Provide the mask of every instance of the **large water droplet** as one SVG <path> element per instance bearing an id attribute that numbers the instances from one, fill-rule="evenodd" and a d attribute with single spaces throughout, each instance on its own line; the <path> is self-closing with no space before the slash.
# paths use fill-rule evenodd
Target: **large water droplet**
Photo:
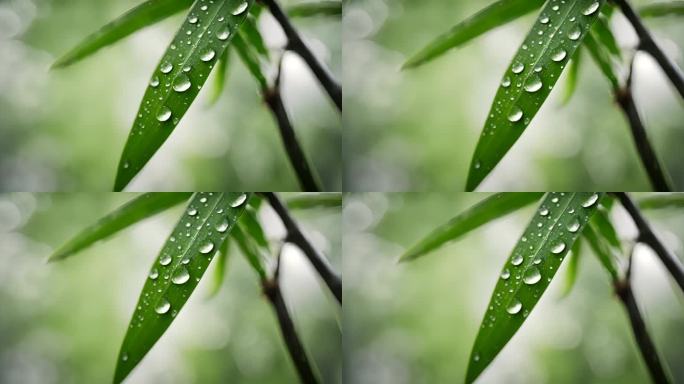
<path id="1" fill-rule="evenodd" d="M 558 243 L 552 247 L 551 252 L 551 253 L 555 254 L 559 254 L 563 252 L 565 250 L 566 246 L 564 242 L 560 242 Z"/>
<path id="2" fill-rule="evenodd" d="M 173 68 L 173 65 L 170 63 L 166 62 L 161 65 L 160 70 L 161 72 L 166 74 L 170 72 Z"/>
<path id="3" fill-rule="evenodd" d="M 555 62 L 560 62 L 560 61 L 564 60 L 567 54 L 565 50 L 561 48 L 560 48 L 554 52 L 551 57 L 551 59 Z"/>
<path id="4" fill-rule="evenodd" d="M 159 80 L 157 76 L 154 76 L 150 81 L 150 86 L 153 87 L 153 88 L 158 86 L 159 84 Z"/>
<path id="5" fill-rule="evenodd" d="M 525 84 L 524 89 L 528 92 L 532 93 L 537 91 L 542 88 L 542 82 L 539 76 L 535 74 L 529 77 Z"/>
<path id="6" fill-rule="evenodd" d="M 583 15 L 588 16 L 594 13 L 598 9 L 600 5 L 598 1 L 596 1 L 589 5 L 583 12 L 582 11 Z"/>
<path id="7" fill-rule="evenodd" d="M 567 225 L 567 229 L 569 232 L 576 233 L 580 227 L 580 223 L 578 219 L 576 218 Z"/>
<path id="8" fill-rule="evenodd" d="M 547 24 L 549 21 L 549 17 L 545 16 L 544 15 L 541 19 L 540 17 L 540 22 L 543 24 Z"/>
<path id="9" fill-rule="evenodd" d="M 519 313 L 522 308 L 522 304 L 518 299 L 514 298 L 513 298 L 507 307 L 506 310 L 509 314 L 513 315 Z"/>
<path id="10" fill-rule="evenodd" d="M 597 202 L 599 197 L 598 194 L 592 194 L 589 198 L 582 203 L 582 207 L 587 208 L 591 207 L 592 206 Z"/>
<path id="11" fill-rule="evenodd" d="M 508 269 L 504 269 L 501 274 L 501 278 L 504 280 L 507 280 L 510 276 L 510 271 Z"/>
<path id="12" fill-rule="evenodd" d="M 215 52 L 213 49 L 209 48 L 203 52 L 200 57 L 201 60 L 205 62 L 208 62 L 212 60 L 215 56 Z"/>
<path id="13" fill-rule="evenodd" d="M 511 263 L 512 265 L 517 266 L 521 264 L 523 260 L 523 256 L 519 254 L 517 254 L 512 258 Z"/>
<path id="14" fill-rule="evenodd" d="M 197 210 L 193 208 L 190 208 L 187 212 L 189 216 L 193 216 L 197 215 Z"/>
<path id="15" fill-rule="evenodd" d="M 149 274 L 149 278 L 153 280 L 157 279 L 159 274 L 157 269 L 155 268 L 151 270 Z"/>
<path id="16" fill-rule="evenodd" d="M 228 220 L 224 219 L 223 221 L 218 224 L 217 223 L 216 229 L 218 232 L 223 233 L 228 229 L 229 225 L 229 224 Z"/>
<path id="17" fill-rule="evenodd" d="M 512 65 L 511 69 L 513 73 L 517 74 L 521 73 L 524 69 L 524 64 L 517 62 Z"/>
<path id="18" fill-rule="evenodd" d="M 227 39 L 230 35 L 230 28 L 227 26 L 224 27 L 218 31 L 216 35 L 218 39 L 223 41 Z"/>
<path id="19" fill-rule="evenodd" d="M 248 7 L 248 3 L 245 1 L 244 1 L 236 7 L 232 12 L 233 16 L 237 16 L 245 12 Z"/>
<path id="20" fill-rule="evenodd" d="M 178 269 L 172 278 L 172 282 L 175 284 L 180 285 L 186 283 L 190 278 L 189 272 L 188 272 L 186 268 L 182 267 L 182 268 Z"/>
<path id="21" fill-rule="evenodd" d="M 581 34 L 581 30 L 579 26 L 576 26 L 568 32 L 568 38 L 571 40 L 578 40 Z"/>
<path id="22" fill-rule="evenodd" d="M 198 19 L 199 18 L 195 16 L 191 16 L 188 20 L 188 21 L 190 24 L 194 24 L 197 23 Z"/>
<path id="23" fill-rule="evenodd" d="M 163 298 L 161 298 L 159 302 L 157 304 L 155 308 L 155 312 L 159 314 L 164 314 L 168 312 L 171 307 L 171 306 L 167 299 Z"/>
<path id="24" fill-rule="evenodd" d="M 164 266 L 168 265 L 171 261 L 172 259 L 170 255 L 166 254 L 164 254 L 160 259 L 160 264 Z"/>
<path id="25" fill-rule="evenodd" d="M 523 115 L 523 111 L 518 107 L 517 106 L 513 106 L 509 112 L 507 116 L 508 120 L 511 122 L 516 122 L 520 121 Z"/>
<path id="26" fill-rule="evenodd" d="M 502 81 L 501 83 L 502 87 L 506 88 L 510 86 L 511 82 L 510 78 L 507 75 Z"/>
<path id="27" fill-rule="evenodd" d="M 549 210 L 545 208 L 544 208 L 540 210 L 540 215 L 543 216 L 547 216 L 549 214 Z"/>
<path id="28" fill-rule="evenodd" d="M 167 107 L 166 106 L 162 106 L 157 113 L 156 117 L 158 121 L 163 122 L 168 121 L 170 118 L 172 114 L 171 110 Z"/>
<path id="29" fill-rule="evenodd" d="M 244 194 L 241 194 L 233 200 L 230 204 L 231 207 L 236 208 L 240 206 L 245 203 L 246 199 L 247 199 L 247 195 L 243 193 Z"/>
<path id="30" fill-rule="evenodd" d="M 191 87 L 191 82 L 188 76 L 184 74 L 180 74 L 174 81 L 173 87 L 174 91 L 179 92 L 183 92 L 187 90 Z"/>
<path id="31" fill-rule="evenodd" d="M 541 276 L 540 272 L 537 267 L 531 266 L 525 273 L 523 280 L 524 283 L 529 285 L 533 285 L 540 281 L 541 280 Z"/>
<path id="32" fill-rule="evenodd" d="M 214 244 L 210 241 L 208 241 L 202 245 L 199 250 L 199 252 L 203 254 L 207 254 L 211 252 L 214 248 Z"/>

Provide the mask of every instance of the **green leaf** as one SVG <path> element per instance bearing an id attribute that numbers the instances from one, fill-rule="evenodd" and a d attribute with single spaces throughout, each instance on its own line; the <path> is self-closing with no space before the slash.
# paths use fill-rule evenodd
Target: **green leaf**
<path id="1" fill-rule="evenodd" d="M 592 224 L 597 230 L 600 235 L 612 246 L 618 250 L 622 251 L 622 245 L 620 240 L 609 216 L 609 212 L 604 207 L 600 206 L 592 219 Z"/>
<path id="2" fill-rule="evenodd" d="M 643 6 L 639 8 L 639 14 L 643 17 L 657 17 L 675 15 L 684 15 L 684 1 L 671 1 L 669 2 L 665 2 L 650 4 Z"/>
<path id="3" fill-rule="evenodd" d="M 75 47 L 55 62 L 51 68 L 62 68 L 68 66 L 89 56 L 102 48 L 115 43 L 139 30 L 158 22 L 179 12 L 191 6 L 194 0 L 149 0 L 130 10 L 115 20 L 109 23 L 96 32 L 88 36 Z"/>
<path id="4" fill-rule="evenodd" d="M 564 69 L 567 62 L 581 43 L 597 17 L 605 0 L 581 0 L 571 1 L 549 0 L 516 54 L 504 76 L 494 99 L 483 130 L 473 156 L 465 189 L 472 192 L 494 168 L 522 134 L 546 99 Z"/>
<path id="5" fill-rule="evenodd" d="M 229 256 L 230 242 L 230 235 L 224 241 L 217 255 L 217 259 L 214 271 L 212 283 L 207 294 L 207 298 L 213 297 L 219 292 L 222 285 L 224 281 L 226 273 L 226 267 L 228 260 Z"/>
<path id="6" fill-rule="evenodd" d="M 260 61 L 257 55 L 251 47 L 246 43 L 241 31 L 235 38 L 233 42 L 233 45 L 241 60 L 255 80 L 256 80 L 261 90 L 264 91 L 268 88 L 268 82 L 262 70 Z"/>
<path id="7" fill-rule="evenodd" d="M 223 53 L 219 60 L 215 75 L 214 76 L 214 85 L 210 94 L 208 104 L 213 106 L 218 100 L 222 94 L 226 84 L 228 72 L 230 64 L 231 57 L 230 53 L 230 49 L 226 49 Z"/>
<path id="8" fill-rule="evenodd" d="M 342 194 L 337 192 L 333 192 L 329 193 L 303 193 L 286 199 L 287 207 L 292 210 L 300 209 L 323 208 L 331 207 L 338 208 L 342 206 Z"/>
<path id="9" fill-rule="evenodd" d="M 619 81 L 613 67 L 613 63 L 607 50 L 597 42 L 592 33 L 590 33 L 586 38 L 583 45 L 586 47 L 595 63 L 596 63 L 602 73 L 611 85 L 612 89 L 619 89 Z"/>
<path id="10" fill-rule="evenodd" d="M 465 383 L 472 383 L 493 360 L 512 337 L 526 319 L 550 283 L 565 256 L 583 230 L 586 224 L 596 210 L 602 193 L 548 193 L 521 237 L 503 268 L 489 303 L 471 353 Z"/>
<path id="11" fill-rule="evenodd" d="M 259 54 L 266 59 L 270 59 L 270 53 L 260 32 L 257 25 L 257 20 L 253 15 L 249 15 L 242 26 L 240 32 L 240 34 L 247 43 Z"/>
<path id="12" fill-rule="evenodd" d="M 119 354 L 114 379 L 115 384 L 122 382 L 144 357 L 169 326 L 194 290 L 207 268 L 219 245 L 223 243 L 244 210 L 249 195 L 245 193 L 198 193 L 193 196 L 188 207 L 163 247 L 158 257 L 152 266 L 141 293 Z"/>
<path id="13" fill-rule="evenodd" d="M 578 77 L 583 55 L 582 54 L 583 50 L 581 47 L 577 49 L 575 54 L 571 60 L 570 59 L 569 68 L 566 77 L 566 83 L 561 101 L 561 105 L 566 105 L 570 100 L 575 93 L 578 81 Z"/>
<path id="14" fill-rule="evenodd" d="M 580 255 L 582 242 L 581 237 L 576 240 L 574 245 L 569 255 L 569 259 L 568 266 L 566 270 L 565 282 L 561 293 L 561 298 L 568 296 L 574 287 L 576 282 L 579 264 Z"/>
<path id="15" fill-rule="evenodd" d="M 266 249 L 270 249 L 269 244 L 264 231 L 258 219 L 257 215 L 257 211 L 252 207 L 248 207 L 245 213 L 242 217 L 240 222 L 241 228 L 243 228 L 248 235 L 261 247 Z"/>
<path id="16" fill-rule="evenodd" d="M 312 2 L 297 4 L 287 7 L 287 15 L 292 18 L 302 17 L 323 16 L 342 16 L 342 1 L 318 1 L 316 2 Z"/>
<path id="17" fill-rule="evenodd" d="M 497 193 L 485 199 L 434 230 L 416 244 L 408 249 L 400 258 L 400 261 L 405 261 L 412 260 L 424 255 L 448 242 L 459 238 L 471 231 L 489 222 L 521 208 L 541 198 L 544 193 Z"/>
<path id="18" fill-rule="evenodd" d="M 522 16 L 542 6 L 545 0 L 498 0 L 467 19 L 454 26 L 452 29 L 433 40 L 421 50 L 410 58 L 403 66 L 402 69 L 414 68 L 431 61 L 451 49 L 459 46 L 495 28 L 505 24 Z"/>
<path id="19" fill-rule="evenodd" d="M 640 198 L 638 201 L 639 207 L 643 209 L 650 209 L 673 208 L 680 208 L 684 207 L 684 193 L 656 193 Z"/>
<path id="20" fill-rule="evenodd" d="M 615 258 L 608 243 L 596 232 L 598 232 L 592 222 L 585 228 L 583 235 L 591 247 L 594 254 L 599 260 L 601 264 L 611 277 L 613 281 L 618 281 L 619 277 L 618 269 L 616 263 Z"/>
<path id="21" fill-rule="evenodd" d="M 94 224 L 83 230 L 53 253 L 47 260 L 51 262 L 64 259 L 92 245 L 97 242 L 105 239 L 130 226 L 149 217 L 167 209 L 189 198 L 192 193 L 146 193 L 139 196 L 102 218 Z"/>
<path id="22" fill-rule="evenodd" d="M 234 228 L 232 235 L 233 239 L 235 240 L 241 252 L 246 258 L 251 267 L 252 267 L 262 281 L 267 280 L 267 275 L 263 264 L 262 255 L 252 239 L 245 234 L 244 226 L 240 224 Z"/>
<path id="23" fill-rule="evenodd" d="M 207 79 L 217 60 L 221 56 L 246 16 L 253 1 L 233 0 L 198 0 L 191 9 L 186 19 L 162 58 L 158 67 L 153 74 L 142 101 L 119 163 L 114 189 L 118 191 L 122 190 L 150 159 L 166 140 L 194 100 L 203 84 Z"/>
<path id="24" fill-rule="evenodd" d="M 610 27 L 609 20 L 604 14 L 600 14 L 598 19 L 592 28 L 591 33 L 594 38 L 598 42 L 604 47 L 606 48 L 609 53 L 618 59 L 622 59 L 622 52 Z"/>

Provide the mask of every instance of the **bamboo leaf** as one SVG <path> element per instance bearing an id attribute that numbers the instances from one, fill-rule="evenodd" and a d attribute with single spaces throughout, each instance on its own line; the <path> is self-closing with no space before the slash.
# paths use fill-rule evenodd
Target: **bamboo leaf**
<path id="1" fill-rule="evenodd" d="M 566 105 L 570 100 L 575 93 L 578 81 L 578 77 L 583 55 L 582 54 L 583 50 L 581 47 L 576 50 L 574 57 L 570 60 L 569 67 L 566 77 L 566 83 L 563 94 L 561 102 L 562 105 Z"/>
<path id="2" fill-rule="evenodd" d="M 94 224 L 83 230 L 53 253 L 47 260 L 51 262 L 64 259 L 75 254 L 99 241 L 103 240 L 136 223 L 167 209 L 172 207 L 177 204 L 190 198 L 191 193 L 146 193 L 137 197 L 99 220 Z"/>
<path id="3" fill-rule="evenodd" d="M 231 50 L 230 49 L 226 49 L 221 57 L 220 57 L 214 78 L 214 83 L 211 94 L 210 93 L 208 104 L 212 105 L 216 103 L 222 94 L 225 87 L 227 81 L 227 77 L 231 59 L 230 60 L 231 54 L 230 56 Z"/>
<path id="4" fill-rule="evenodd" d="M 244 226 L 240 224 L 241 225 L 236 226 L 232 234 L 232 237 L 235 241 L 243 255 L 262 281 L 266 280 L 267 276 L 261 254 L 251 238 L 245 234 Z"/>
<path id="5" fill-rule="evenodd" d="M 684 1 L 671 1 L 667 2 L 655 3 L 643 6 L 639 8 L 639 14 L 643 17 L 657 17 L 675 15 L 684 15 Z"/>
<path id="6" fill-rule="evenodd" d="M 207 268 L 218 247 L 230 233 L 243 211 L 249 196 L 245 193 L 198 193 L 193 196 L 186 211 L 177 224 L 151 268 L 142 290 L 119 354 L 114 379 L 115 384 L 123 381 L 149 351 L 170 325 L 196 287 Z"/>
<path id="7" fill-rule="evenodd" d="M 465 189 L 472 192 L 494 168 L 522 134 L 548 96 L 569 60 L 582 42 L 596 19 L 605 0 L 579 0 L 573 1 L 549 0 L 544 8 L 513 59 L 503 78 L 494 100 L 472 159 Z"/>
<path id="8" fill-rule="evenodd" d="M 342 203 L 342 193 L 332 192 L 330 193 L 304 193 L 291 197 L 286 200 L 287 207 L 292 210 L 301 209 L 324 208 L 330 207 L 337 208 L 341 207 Z"/>
<path id="9" fill-rule="evenodd" d="M 206 298 L 214 297 L 219 291 L 224 281 L 226 273 L 226 267 L 228 260 L 229 256 L 230 244 L 230 236 L 226 237 L 217 254 L 217 259 L 214 271 L 212 283 Z"/>
<path id="10" fill-rule="evenodd" d="M 257 82 L 262 91 L 268 89 L 268 82 L 262 70 L 260 61 L 257 55 L 251 47 L 246 43 L 242 33 L 238 33 L 233 42 L 233 45 L 241 60 L 252 76 Z"/>
<path id="11" fill-rule="evenodd" d="M 607 16 L 600 14 L 591 31 L 593 37 L 613 56 L 618 59 L 622 59 L 622 52 L 610 27 L 609 20 Z"/>
<path id="12" fill-rule="evenodd" d="M 609 216 L 609 212 L 604 207 L 600 206 L 592 219 L 592 224 L 601 236 L 612 246 L 618 250 L 622 251 L 622 245 L 620 240 Z"/>
<path id="13" fill-rule="evenodd" d="M 257 25 L 257 20 L 253 15 L 249 15 L 243 24 L 241 28 L 240 33 L 244 40 L 259 54 L 266 59 L 270 59 L 270 53 L 260 32 Z"/>
<path id="14" fill-rule="evenodd" d="M 684 193 L 654 193 L 656 194 L 651 194 L 639 199 L 638 202 L 640 208 L 645 209 L 679 208 L 684 208 Z"/>
<path id="15" fill-rule="evenodd" d="M 218 0 L 214 1 L 198 0 L 191 9 L 188 16 L 166 51 L 153 75 L 142 101 L 119 163 L 114 190 L 121 191 L 144 166 L 167 139 L 196 97 L 200 89 L 208 77 L 217 59 L 221 56 L 248 13 L 249 8 L 254 0 Z"/>
<path id="16" fill-rule="evenodd" d="M 267 239 L 264 231 L 258 219 L 257 215 L 257 211 L 252 207 L 248 207 L 245 213 L 242 217 L 240 222 L 241 226 L 250 237 L 261 247 L 266 249 L 266 250 L 270 249 L 269 243 Z"/>
<path id="17" fill-rule="evenodd" d="M 613 63 L 607 50 L 601 45 L 597 41 L 591 33 L 585 38 L 584 45 L 589 52 L 592 58 L 599 68 L 601 72 L 611 85 L 613 89 L 619 89 L 619 81 L 613 67 Z"/>
<path id="18" fill-rule="evenodd" d="M 573 246 L 569 255 L 568 268 L 567 266 L 564 285 L 561 294 L 561 298 L 567 297 L 574 287 L 576 282 L 579 264 L 581 248 L 582 241 L 580 236 L 575 242 L 574 246 Z"/>
<path id="19" fill-rule="evenodd" d="M 594 254 L 599 260 L 601 264 L 611 277 L 613 281 L 617 281 L 619 278 L 619 274 L 615 259 L 615 258 L 608 243 L 603 238 L 598 235 L 598 232 L 592 222 L 590 225 L 587 225 L 583 234 L 584 237 L 591 247 Z"/>
<path id="20" fill-rule="evenodd" d="M 428 253 L 450 241 L 454 241 L 471 231 L 489 222 L 521 208 L 541 198 L 544 193 L 497 193 L 485 199 L 434 230 L 416 244 L 408 249 L 400 258 L 400 261 L 406 261 L 415 259 Z"/>
<path id="21" fill-rule="evenodd" d="M 590 193 L 550 193 L 546 195 L 503 268 L 489 303 L 471 353 L 466 376 L 466 383 L 472 383 L 492 361 L 524 322 L 550 283 L 565 256 L 583 230 L 596 209 L 602 194 Z"/>
<path id="22" fill-rule="evenodd" d="M 289 17 L 294 18 L 301 17 L 324 16 L 341 16 L 342 12 L 342 1 L 327 1 L 323 1 L 311 2 L 292 5 L 287 8 L 287 13 Z"/>
<path id="23" fill-rule="evenodd" d="M 63 68 L 83 59 L 91 55 L 102 48 L 113 44 L 138 31 L 173 15 L 191 6 L 193 0 L 149 0 L 130 10 L 118 18 L 102 27 L 101 29 L 88 36 L 70 51 L 56 61 L 51 68 Z"/>
<path id="24" fill-rule="evenodd" d="M 414 68 L 431 61 L 442 55 L 447 51 L 464 44 L 473 39 L 495 28 L 505 24 L 522 16 L 542 6 L 545 0 L 498 0 L 467 19 L 454 26 L 452 29 L 433 40 L 421 50 L 410 58 L 403 66 L 402 69 Z"/>

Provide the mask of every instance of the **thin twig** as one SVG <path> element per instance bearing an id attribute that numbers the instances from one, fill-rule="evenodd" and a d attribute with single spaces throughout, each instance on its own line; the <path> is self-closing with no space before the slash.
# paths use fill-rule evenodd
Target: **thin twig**
<path id="1" fill-rule="evenodd" d="M 260 0 L 268 8 L 270 12 L 281 26 L 288 40 L 287 49 L 297 53 L 307 64 L 330 97 L 340 112 L 342 111 L 342 90 L 340 86 L 337 82 L 312 53 L 290 21 L 288 17 L 275 0 Z"/>
<path id="2" fill-rule="evenodd" d="M 285 241 L 296 245 L 301 249 L 340 304 L 342 304 L 342 283 L 341 279 L 332 269 L 323 256 L 319 254 L 308 240 L 303 234 L 296 223 L 290 215 L 288 210 L 274 193 L 270 192 L 263 193 L 273 208 L 280 218 L 287 231 Z"/>
<path id="3" fill-rule="evenodd" d="M 647 52 L 656 60 L 678 92 L 683 99 L 684 97 L 684 77 L 681 72 L 676 66 L 664 53 L 656 43 L 649 31 L 645 27 L 640 18 L 628 2 L 627 0 L 612 0 L 620 8 L 622 12 L 631 24 L 639 38 L 639 42 L 638 49 Z"/>
<path id="4" fill-rule="evenodd" d="M 263 97 L 265 102 L 269 107 L 278 125 L 282 141 L 290 162 L 294 169 L 302 189 L 309 192 L 316 192 L 321 190 L 317 180 L 298 140 L 284 105 L 280 91 L 282 59 L 282 56 L 278 64 L 278 70 L 274 84 L 271 88 L 264 90 Z"/>
<path id="5" fill-rule="evenodd" d="M 632 200 L 626 193 L 621 192 L 617 194 L 623 206 L 631 216 L 639 232 L 637 241 L 646 244 L 653 249 L 674 279 L 684 293 L 684 268 L 679 260 L 673 254 L 668 251 L 652 230 L 650 226 Z"/>
<path id="6" fill-rule="evenodd" d="M 280 255 L 280 251 L 277 258 L 277 266 L 273 279 L 261 281 L 264 294 L 269 300 L 277 316 L 279 323 L 281 332 L 291 358 L 295 366 L 302 383 L 307 384 L 315 384 L 319 382 L 315 375 L 304 348 L 285 303 L 279 283 L 279 274 L 281 266 Z"/>
<path id="7" fill-rule="evenodd" d="M 658 159 L 654 149 L 650 142 L 636 106 L 633 96 L 632 91 L 633 65 L 634 59 L 632 57 L 626 82 L 622 89 L 615 89 L 615 97 L 629 123 L 633 139 L 638 153 L 652 185 L 655 190 L 660 192 L 672 190 L 670 180 Z"/>
<path id="8" fill-rule="evenodd" d="M 629 318 L 635 340 L 653 381 L 659 384 L 672 382 L 662 363 L 654 343 L 649 333 L 633 293 L 631 282 L 633 250 L 630 252 L 627 270 L 624 279 L 616 281 L 614 285 L 615 291 L 624 306 Z"/>

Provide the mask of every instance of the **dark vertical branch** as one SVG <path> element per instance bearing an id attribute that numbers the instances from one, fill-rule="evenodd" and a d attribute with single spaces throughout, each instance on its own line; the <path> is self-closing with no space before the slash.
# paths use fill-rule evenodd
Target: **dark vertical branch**
<path id="1" fill-rule="evenodd" d="M 286 229 L 287 233 L 285 241 L 296 245 L 301 249 L 340 304 L 342 303 L 342 284 L 341 279 L 332 269 L 323 256 L 318 253 L 301 231 L 296 223 L 290 215 L 288 210 L 274 193 L 270 192 L 263 193 L 273 208 L 280 218 Z"/>
<path id="2" fill-rule="evenodd" d="M 650 142 L 634 101 L 632 92 L 633 62 L 632 58 L 626 83 L 622 89 L 615 89 L 615 97 L 629 123 L 633 139 L 640 157 L 642 163 L 647 173 L 654 190 L 659 191 L 671 191 L 672 189 L 670 182 L 665 170 L 660 163 L 654 150 Z"/>
<path id="3" fill-rule="evenodd" d="M 269 107 L 274 117 L 278 124 L 279 130 L 286 152 L 298 178 L 300 186 L 304 191 L 315 192 L 320 191 L 321 189 L 308 162 L 301 146 L 297 138 L 286 110 L 284 106 L 280 90 L 282 60 L 279 64 L 278 71 L 276 77 L 275 84 L 269 89 L 264 90 L 264 101 Z"/>
<path id="4" fill-rule="evenodd" d="M 622 204 L 632 218 L 639 232 L 637 241 L 646 244 L 653 249 L 683 292 L 684 292 L 684 268 L 679 260 L 673 254 L 668 251 L 652 230 L 650 226 L 641 213 L 639 209 L 626 193 L 622 192 L 617 194 Z"/>
<path id="5" fill-rule="evenodd" d="M 340 112 L 342 109 L 342 90 L 340 86 L 332 76 L 316 58 L 302 39 L 297 31 L 291 23 L 288 17 L 279 6 L 275 0 L 260 0 L 268 8 L 270 12 L 281 26 L 288 40 L 287 49 L 296 52 L 307 64 L 323 87 L 335 104 Z"/>
<path id="6" fill-rule="evenodd" d="M 303 345 L 299 337 L 282 295 L 279 283 L 280 267 L 280 252 L 277 259 L 277 265 L 274 276 L 271 280 L 263 280 L 262 285 L 263 291 L 265 295 L 269 300 L 277 316 L 279 323 L 282 336 L 295 367 L 302 383 L 307 384 L 317 384 L 318 380 L 315 375 Z"/>
<path id="7" fill-rule="evenodd" d="M 638 49 L 647 52 L 656 60 L 678 92 L 683 99 L 684 97 L 684 77 L 681 72 L 669 58 L 664 54 L 642 22 L 640 18 L 628 2 L 627 0 L 612 0 L 620 8 L 622 12 L 631 24 L 639 38 L 639 44 Z"/>

